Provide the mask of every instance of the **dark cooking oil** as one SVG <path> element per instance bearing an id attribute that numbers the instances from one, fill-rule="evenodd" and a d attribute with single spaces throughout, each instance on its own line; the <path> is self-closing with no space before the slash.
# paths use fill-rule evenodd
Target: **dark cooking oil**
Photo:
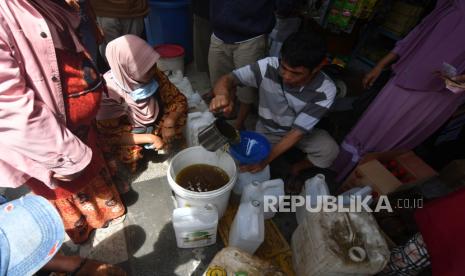
<path id="1" fill-rule="evenodd" d="M 220 188 L 225 185 L 229 182 L 229 177 L 226 172 L 219 167 L 205 164 L 194 164 L 196 165 L 191 165 L 181 170 L 176 176 L 176 183 L 186 189 L 197 192 L 203 192 L 212 191 Z"/>

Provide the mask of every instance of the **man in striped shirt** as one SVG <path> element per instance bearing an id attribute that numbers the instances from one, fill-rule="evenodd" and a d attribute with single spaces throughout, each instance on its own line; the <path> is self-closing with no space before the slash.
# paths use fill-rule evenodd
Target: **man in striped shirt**
<path id="1" fill-rule="evenodd" d="M 294 165 L 293 172 L 297 173 L 302 169 L 312 166 L 323 168 L 329 167 L 337 156 L 339 149 L 337 144 L 326 131 L 314 128 L 317 123 L 328 111 L 334 101 L 336 91 L 336 87 L 330 78 L 320 71 L 326 52 L 326 46 L 323 38 L 313 33 L 305 33 L 301 32 L 292 34 L 284 43 L 281 50 L 280 58 L 268 57 L 257 62 L 235 70 L 231 73 L 220 78 L 216 84 L 213 91 L 215 95 L 210 105 L 210 109 L 214 112 L 222 111 L 227 114 L 232 111 L 236 86 L 246 86 L 258 88 L 259 94 L 259 120 L 256 126 L 256 131 L 266 136 L 273 146 L 268 158 L 257 164 L 242 166 L 242 170 L 253 172 L 260 171 L 273 160 L 292 147 L 296 146 L 307 154 L 307 159 Z"/>

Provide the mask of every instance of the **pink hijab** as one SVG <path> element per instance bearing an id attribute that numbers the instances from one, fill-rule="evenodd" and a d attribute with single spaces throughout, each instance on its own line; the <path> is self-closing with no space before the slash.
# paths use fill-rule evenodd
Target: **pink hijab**
<path id="1" fill-rule="evenodd" d="M 159 110 L 157 100 L 153 97 L 135 102 L 127 93 L 140 87 L 142 83 L 138 82 L 155 65 L 160 56 L 149 44 L 140 38 L 134 35 L 125 35 L 112 41 L 107 45 L 106 54 L 111 70 L 104 74 L 108 89 L 108 96 L 103 97 L 97 120 L 113 119 L 127 114 L 131 122 L 135 126 L 146 126 L 151 124 L 156 120 Z"/>

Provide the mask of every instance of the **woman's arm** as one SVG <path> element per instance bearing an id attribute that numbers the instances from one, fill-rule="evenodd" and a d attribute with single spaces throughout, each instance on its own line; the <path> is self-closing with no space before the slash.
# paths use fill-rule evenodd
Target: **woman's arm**
<path id="1" fill-rule="evenodd" d="M 159 137 L 152 134 L 138 134 L 126 133 L 121 136 L 120 143 L 122 145 L 136 145 L 147 144 L 151 144 L 157 149 L 161 149 L 164 145 L 163 140 Z"/>
<path id="2" fill-rule="evenodd" d="M 384 58 L 380 60 L 377 64 L 370 72 L 366 74 L 362 82 L 363 82 L 363 87 L 366 89 L 372 86 L 383 70 L 392 64 L 392 63 L 398 59 L 398 55 L 394 52 L 389 52 Z"/>

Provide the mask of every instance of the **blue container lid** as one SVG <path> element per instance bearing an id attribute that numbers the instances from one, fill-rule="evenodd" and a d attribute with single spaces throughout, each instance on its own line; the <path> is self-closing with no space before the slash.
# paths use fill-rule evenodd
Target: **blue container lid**
<path id="1" fill-rule="evenodd" d="M 260 162 L 267 158 L 271 150 L 271 146 L 268 140 L 262 135 L 258 133 L 250 131 L 241 131 L 240 134 L 241 142 L 230 146 L 230 153 L 232 157 L 244 165 L 249 164 L 255 164 Z"/>

